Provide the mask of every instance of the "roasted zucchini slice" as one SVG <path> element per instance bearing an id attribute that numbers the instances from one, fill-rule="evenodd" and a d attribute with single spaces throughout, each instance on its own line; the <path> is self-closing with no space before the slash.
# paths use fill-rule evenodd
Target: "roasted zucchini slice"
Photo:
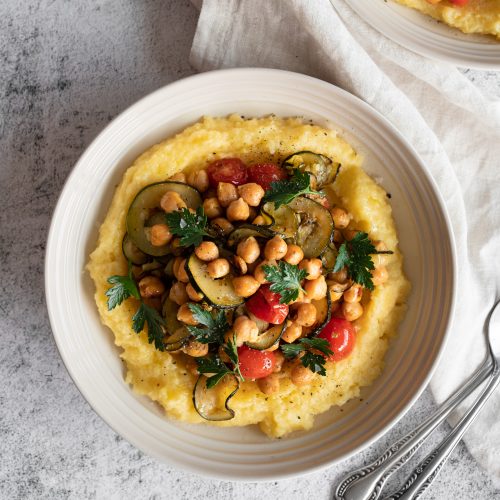
<path id="1" fill-rule="evenodd" d="M 321 254 L 321 259 L 323 264 L 324 272 L 325 274 L 333 271 L 338 253 L 338 251 L 333 243 L 330 243 Z"/>
<path id="2" fill-rule="evenodd" d="M 247 346 L 253 349 L 260 350 L 264 350 L 269 348 L 276 344 L 280 339 L 284 332 L 286 328 L 286 319 L 282 324 L 276 325 L 259 335 L 258 339 L 254 342 L 244 342 Z"/>
<path id="3" fill-rule="evenodd" d="M 252 236 L 257 238 L 261 237 L 270 239 L 275 236 L 274 232 L 266 226 L 261 226 L 250 224 L 243 224 L 235 229 L 229 234 L 227 242 L 228 246 L 235 246 L 241 241 L 247 238 Z"/>
<path id="4" fill-rule="evenodd" d="M 330 243 L 334 228 L 333 220 L 329 211 L 320 204 L 308 198 L 301 196 L 292 201 L 289 205 L 300 217 L 300 221 L 295 238 L 296 242 L 302 249 L 306 258 L 319 257 Z"/>
<path id="5" fill-rule="evenodd" d="M 181 349 L 187 342 L 191 335 L 183 323 L 178 320 L 177 317 L 178 306 L 171 300 L 167 297 L 163 302 L 162 315 L 165 321 L 165 325 L 167 332 L 167 336 L 164 342 L 166 352 L 167 351 L 175 351 Z"/>
<path id="6" fill-rule="evenodd" d="M 186 271 L 193 287 L 204 295 L 204 300 L 216 307 L 224 309 L 237 307 L 243 303 L 244 299 L 238 296 L 235 291 L 232 282 L 232 273 L 223 278 L 217 279 L 210 278 L 207 268 L 207 262 L 201 261 L 193 252 L 186 262 Z"/>
<path id="7" fill-rule="evenodd" d="M 137 247 L 126 233 L 122 241 L 122 250 L 123 254 L 128 261 L 135 265 L 142 265 L 148 262 L 151 258 Z"/>
<path id="8" fill-rule="evenodd" d="M 285 238 L 291 238 L 295 236 L 298 225 L 298 218 L 295 212 L 287 205 L 281 205 L 277 210 L 273 202 L 266 202 L 261 209 L 261 214 L 264 218 L 270 224 L 269 228 L 273 231 L 279 234 Z"/>
<path id="9" fill-rule="evenodd" d="M 331 319 L 331 313 L 332 305 L 331 300 L 330 293 L 327 293 L 326 297 L 322 299 L 312 301 L 316 308 L 317 312 L 317 318 L 318 324 L 308 336 L 311 337 L 316 337 L 325 327 L 329 323 Z"/>
<path id="10" fill-rule="evenodd" d="M 210 421 L 222 421 L 234 418 L 235 412 L 229 406 L 229 401 L 236 393 L 239 388 L 239 382 L 235 375 L 228 374 L 214 387 L 208 389 L 206 385 L 207 378 L 204 374 L 199 376 L 195 384 L 193 391 L 193 405 L 198 414 L 204 419 Z"/>
<path id="11" fill-rule="evenodd" d="M 317 184 L 317 189 L 333 182 L 335 178 L 340 165 L 338 162 L 334 162 L 329 158 L 321 154 L 310 152 L 312 151 L 302 151 L 291 155 L 284 160 L 282 166 L 287 169 L 288 172 L 293 173 L 293 169 L 298 169 L 304 172 L 309 172 L 315 176 Z"/>
<path id="12" fill-rule="evenodd" d="M 143 188 L 136 196 L 129 208 L 126 222 L 128 235 L 132 241 L 140 250 L 149 255 L 156 256 L 161 256 L 170 253 L 170 245 L 156 246 L 152 246 L 147 236 L 146 227 L 147 223 L 151 224 L 151 218 L 155 211 L 159 209 L 160 201 L 164 194 L 168 191 L 175 191 L 179 194 L 189 208 L 195 209 L 202 204 L 202 199 L 200 194 L 197 190 L 186 184 L 175 182 L 167 181 L 149 185 Z"/>

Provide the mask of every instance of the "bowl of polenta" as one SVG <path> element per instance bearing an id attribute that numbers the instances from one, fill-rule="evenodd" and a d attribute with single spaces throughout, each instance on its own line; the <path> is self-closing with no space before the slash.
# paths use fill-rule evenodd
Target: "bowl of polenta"
<path id="1" fill-rule="evenodd" d="M 453 311 L 455 283 L 453 239 L 443 203 L 430 176 L 413 150 L 390 124 L 362 101 L 324 82 L 294 73 L 259 68 L 211 72 L 176 82 L 144 98 L 113 121 L 87 149 L 66 184 L 53 217 L 46 256 L 46 295 L 54 337 L 71 377 L 94 409 L 113 429 L 140 449 L 172 465 L 215 477 L 240 480 L 267 480 L 310 472 L 342 460 L 374 441 L 401 417 L 425 387 L 442 350 Z"/>

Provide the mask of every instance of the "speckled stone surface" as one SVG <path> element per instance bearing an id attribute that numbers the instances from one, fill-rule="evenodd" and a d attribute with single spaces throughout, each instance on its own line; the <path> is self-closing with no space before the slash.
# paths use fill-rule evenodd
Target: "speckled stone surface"
<path id="1" fill-rule="evenodd" d="M 196 27 L 197 11 L 187 0 L 95 0 L 91 2 L 72 0 L 3 0 L 0 4 L 0 257 L 0 499 L 216 499 L 221 500 L 271 498 L 294 500 L 331 498 L 334 484 L 343 474 L 377 456 L 388 444 L 418 424 L 435 406 L 428 391 L 390 433 L 363 453 L 323 472 L 292 480 L 260 484 L 245 484 L 209 480 L 168 467 L 141 453 L 113 432 L 90 408 L 71 381 L 59 357 L 48 322 L 43 287 L 43 264 L 46 236 L 52 212 L 63 183 L 82 151 L 112 118 L 142 96 L 163 85 L 194 73 L 188 62 L 190 44 Z M 461 444 L 425 498 L 430 499 L 500 499 L 500 494 Z M 500 97 L 500 73 L 467 71 L 466 75 L 487 93 Z M 420 455 L 440 441 L 448 427 L 442 426 Z"/>

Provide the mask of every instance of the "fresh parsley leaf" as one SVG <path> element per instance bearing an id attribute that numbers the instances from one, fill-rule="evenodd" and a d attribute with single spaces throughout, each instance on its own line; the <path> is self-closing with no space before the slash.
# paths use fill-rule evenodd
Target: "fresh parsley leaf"
<path id="1" fill-rule="evenodd" d="M 123 301 L 132 296 L 140 300 L 140 295 L 136 284 L 129 271 L 129 276 L 123 276 L 115 275 L 108 278 L 107 282 L 114 285 L 104 293 L 108 297 L 107 306 L 109 311 L 113 310 L 116 306 L 120 305 Z"/>
<path id="2" fill-rule="evenodd" d="M 197 368 L 199 373 L 204 374 L 210 373 L 214 375 L 207 378 L 206 385 L 207 389 L 214 387 L 224 376 L 228 374 L 233 373 L 222 361 L 219 356 L 215 356 L 210 358 L 196 358 Z"/>
<path id="3" fill-rule="evenodd" d="M 316 194 L 318 193 L 310 188 L 310 172 L 302 172 L 298 169 L 295 169 L 291 178 L 272 182 L 269 189 L 266 193 L 263 200 L 265 202 L 274 202 L 275 207 L 278 208 L 282 205 L 290 203 L 298 196 L 308 194 Z"/>
<path id="4" fill-rule="evenodd" d="M 145 324 L 147 324 L 148 330 L 148 343 L 154 343 L 156 349 L 164 352 L 165 346 L 163 340 L 165 334 L 163 329 L 164 321 L 156 309 L 153 308 L 142 302 L 132 319 L 132 328 L 136 333 L 140 333 L 144 328 Z"/>
<path id="5" fill-rule="evenodd" d="M 244 382 L 244 378 L 240 370 L 239 359 L 236 342 L 236 336 L 234 333 L 232 342 L 230 339 L 224 347 L 224 351 L 228 356 L 233 364 L 234 367 L 233 372 Z"/>
<path id="6" fill-rule="evenodd" d="M 299 269 L 297 265 L 293 265 L 283 261 L 279 261 L 278 264 L 273 266 L 267 265 L 262 266 L 266 279 L 271 283 L 270 290 L 280 294 L 280 303 L 288 303 L 297 299 L 299 295 L 299 291 L 303 290 L 300 282 L 308 276 L 307 271 Z"/>
<path id="7" fill-rule="evenodd" d="M 171 233 L 177 236 L 181 236 L 180 241 L 181 246 L 199 245 L 201 243 L 203 236 L 210 236 L 206 231 L 207 221 L 207 217 L 202 206 L 197 208 L 195 215 L 186 208 L 169 213 L 165 215 L 166 221 Z"/>
<path id="8" fill-rule="evenodd" d="M 282 351 L 286 358 L 293 358 L 303 352 L 303 354 L 300 360 L 303 365 L 314 373 L 324 376 L 326 375 L 325 365 L 326 361 L 325 357 L 332 355 L 333 353 L 327 340 L 319 338 L 302 338 L 297 343 L 285 344 L 281 346 Z"/>
<path id="9" fill-rule="evenodd" d="M 220 310 L 215 311 L 215 314 L 206 310 L 198 304 L 189 303 L 188 306 L 192 313 L 194 318 L 204 327 L 194 326 L 189 326 L 187 327 L 190 333 L 194 336 L 196 340 L 202 343 L 213 343 L 222 344 L 224 335 L 229 330 L 229 326 L 224 311 Z"/>
<path id="10" fill-rule="evenodd" d="M 345 241 L 339 248 L 339 249 L 333 272 L 337 272 L 344 267 L 346 267 L 350 278 L 359 284 L 370 290 L 374 290 L 374 286 L 370 271 L 375 268 L 371 255 L 377 253 L 377 251 L 365 232 L 359 232 L 349 241 Z"/>

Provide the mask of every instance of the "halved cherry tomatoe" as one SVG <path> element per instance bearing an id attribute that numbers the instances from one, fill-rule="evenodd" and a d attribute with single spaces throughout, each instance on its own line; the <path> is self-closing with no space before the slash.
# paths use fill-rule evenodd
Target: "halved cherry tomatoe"
<path id="1" fill-rule="evenodd" d="M 247 300 L 246 305 L 247 310 L 260 319 L 269 323 L 276 324 L 281 324 L 287 317 L 289 310 L 288 304 L 280 304 L 280 294 L 274 292 L 270 290 L 270 285 L 262 285 L 253 296 L 252 296 Z"/>
<path id="2" fill-rule="evenodd" d="M 207 169 L 210 185 L 214 188 L 216 188 L 219 182 L 231 183 L 237 186 L 246 183 L 248 178 L 248 173 L 246 165 L 238 158 L 226 158 L 224 159 L 217 160 L 208 165 Z"/>
<path id="3" fill-rule="evenodd" d="M 264 190 L 268 190 L 272 182 L 287 179 L 288 177 L 287 173 L 284 169 L 273 163 L 264 163 L 260 164 L 256 164 L 248 167 L 248 171 L 249 181 L 259 184 Z"/>
<path id="4" fill-rule="evenodd" d="M 347 357 L 353 350 L 355 342 L 355 329 L 351 322 L 343 318 L 333 317 L 330 321 L 319 334 L 317 337 L 325 339 L 329 342 L 333 354 L 326 358 L 329 361 L 338 361 Z"/>
<path id="5" fill-rule="evenodd" d="M 256 379 L 263 378 L 273 373 L 276 362 L 275 353 L 272 351 L 263 351 L 252 349 L 244 345 L 238 348 L 239 365 L 241 373 L 245 379 Z"/>
<path id="6" fill-rule="evenodd" d="M 468 4 L 469 0 L 450 0 L 452 4 L 459 6 L 463 6 L 467 4 Z"/>

